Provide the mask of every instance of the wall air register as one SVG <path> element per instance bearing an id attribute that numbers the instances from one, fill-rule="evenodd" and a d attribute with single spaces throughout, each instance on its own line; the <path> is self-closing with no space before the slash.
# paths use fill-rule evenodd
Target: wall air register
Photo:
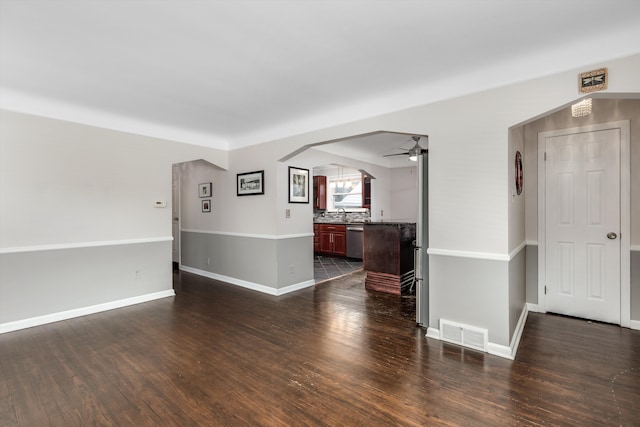
<path id="1" fill-rule="evenodd" d="M 488 351 L 488 330 L 442 319 L 440 321 L 440 340 L 486 352 Z"/>

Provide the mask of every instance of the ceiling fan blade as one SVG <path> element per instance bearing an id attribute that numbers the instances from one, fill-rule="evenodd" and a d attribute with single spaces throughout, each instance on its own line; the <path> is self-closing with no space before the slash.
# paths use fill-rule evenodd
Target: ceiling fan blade
<path id="1" fill-rule="evenodd" d="M 383 155 L 383 157 L 400 156 L 407 156 L 410 154 L 407 152 L 405 153 L 391 154 Z"/>

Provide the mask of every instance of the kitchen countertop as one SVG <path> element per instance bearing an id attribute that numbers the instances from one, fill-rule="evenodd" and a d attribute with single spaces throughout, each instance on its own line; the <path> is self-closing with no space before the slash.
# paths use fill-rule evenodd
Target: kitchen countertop
<path id="1" fill-rule="evenodd" d="M 351 225 L 355 224 L 356 225 L 361 225 L 365 223 L 362 221 L 314 221 L 314 224 L 318 224 L 337 225 Z"/>
<path id="2" fill-rule="evenodd" d="M 369 222 L 363 223 L 366 225 L 413 225 L 417 224 L 415 222 L 399 221 L 371 221 L 373 222 Z"/>
<path id="3" fill-rule="evenodd" d="M 319 221 L 315 220 L 313 224 L 320 224 L 343 225 L 400 225 L 415 225 L 415 222 L 399 221 Z"/>

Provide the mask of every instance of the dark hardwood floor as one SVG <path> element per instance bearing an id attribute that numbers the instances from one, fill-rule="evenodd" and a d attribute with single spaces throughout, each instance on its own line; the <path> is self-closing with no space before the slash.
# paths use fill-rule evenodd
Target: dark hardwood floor
<path id="1" fill-rule="evenodd" d="M 362 271 L 351 275 L 280 297 L 272 297 L 185 273 L 176 273 L 176 297 L 0 335 L 0 426 L 294 426 L 315 425 L 344 426 L 477 426 L 530 425 L 563 426 L 640 426 L 640 332 L 615 326 L 550 315 L 530 314 L 515 362 L 425 338 L 425 331 L 415 326 L 413 300 L 364 290 Z"/>

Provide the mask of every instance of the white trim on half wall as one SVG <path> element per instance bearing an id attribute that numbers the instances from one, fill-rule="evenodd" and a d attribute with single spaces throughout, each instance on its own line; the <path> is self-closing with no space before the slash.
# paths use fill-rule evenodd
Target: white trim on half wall
<path id="1" fill-rule="evenodd" d="M 59 250 L 74 249 L 96 247 L 112 246 L 136 244 L 154 243 L 170 241 L 174 241 L 172 236 L 164 236 L 162 237 L 157 237 L 133 239 L 120 240 L 102 241 L 67 243 L 44 245 L 25 246 L 17 247 L 0 248 L 0 254 L 5 254 L 20 253 L 42 251 Z"/>
<path id="2" fill-rule="evenodd" d="M 98 304 L 40 316 L 0 324 L 0 334 L 6 333 L 19 330 L 79 317 L 142 303 L 158 299 L 174 296 L 176 292 L 172 289 L 144 295 Z"/>
<path id="3" fill-rule="evenodd" d="M 313 237 L 313 233 L 304 233 L 284 235 L 251 234 L 247 233 L 226 232 L 218 231 L 205 230 L 189 229 L 181 229 L 180 232 L 194 233 L 226 236 L 239 237 L 262 239 L 274 240 L 278 240 L 291 239 L 305 237 Z"/>
<path id="4" fill-rule="evenodd" d="M 220 281 L 235 285 L 270 295 L 279 296 L 315 285 L 315 280 L 309 280 L 291 285 L 281 288 L 274 288 L 256 283 L 250 282 L 244 280 L 218 274 L 195 268 L 182 265 L 179 268 L 183 271 Z"/>

